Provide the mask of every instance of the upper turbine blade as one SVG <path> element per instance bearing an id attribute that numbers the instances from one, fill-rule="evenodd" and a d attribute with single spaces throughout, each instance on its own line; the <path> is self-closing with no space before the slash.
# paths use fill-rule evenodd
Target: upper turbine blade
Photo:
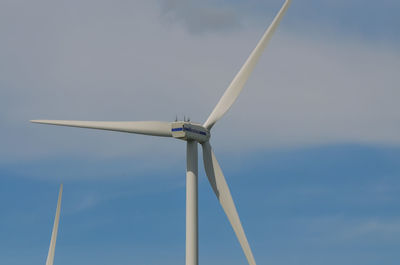
<path id="1" fill-rule="evenodd" d="M 261 39 L 231 83 L 221 98 L 203 126 L 210 130 L 215 123 L 228 111 L 239 95 L 244 85 L 248 79 L 256 64 L 258 60 L 279 23 L 290 4 L 292 0 L 286 0 L 279 12 L 276 16 L 273 21 L 264 34 Z"/>
<path id="2" fill-rule="evenodd" d="M 63 185 L 61 184 L 59 193 L 57 205 L 55 218 L 52 232 L 50 245 L 46 262 L 46 265 L 53 265 L 54 259 L 55 249 L 59 222 L 61 206 L 62 195 L 63 189 Z"/>
<path id="3" fill-rule="evenodd" d="M 122 122 L 96 121 L 78 121 L 56 120 L 31 120 L 31 122 L 36 123 L 56 125 L 76 127 L 96 129 L 116 131 L 149 135 L 156 136 L 172 137 L 171 127 L 171 123 L 168 122 L 152 121 L 128 122 L 130 121 Z"/>
<path id="4" fill-rule="evenodd" d="M 246 257 L 249 264 L 252 265 L 256 265 L 254 258 L 245 234 L 241 223 L 234 203 L 228 186 L 226 182 L 225 178 L 216 158 L 208 141 L 202 144 L 203 150 L 203 157 L 205 169 L 206 174 L 211 185 L 232 226 L 235 233 L 238 239 Z"/>

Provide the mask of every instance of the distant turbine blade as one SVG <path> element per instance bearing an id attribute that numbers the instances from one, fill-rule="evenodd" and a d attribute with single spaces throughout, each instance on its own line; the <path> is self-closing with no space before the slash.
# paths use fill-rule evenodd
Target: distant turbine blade
<path id="1" fill-rule="evenodd" d="M 116 131 L 148 135 L 157 136 L 172 137 L 171 127 L 171 123 L 167 122 L 154 121 L 150 121 L 128 122 L 130 121 L 122 122 L 98 121 L 79 121 L 57 120 L 31 120 L 31 122 L 36 123 L 55 125 L 75 127 L 96 129 Z"/>
<path id="2" fill-rule="evenodd" d="M 58 200 L 57 205 L 56 213 L 53 227 L 50 245 L 46 262 L 46 265 L 53 265 L 54 259 L 55 249 L 59 222 L 61 206 L 62 195 L 63 189 L 63 185 L 61 184 L 59 192 Z"/>
<path id="3" fill-rule="evenodd" d="M 276 16 L 271 24 L 268 28 L 255 48 L 245 63 L 235 77 L 229 86 L 204 124 L 204 128 L 205 127 L 210 130 L 213 126 L 230 108 L 236 100 L 254 68 L 257 62 L 279 23 L 289 6 L 292 0 L 286 0 L 279 12 Z"/>
<path id="4" fill-rule="evenodd" d="M 252 265 L 256 265 L 254 258 L 245 234 L 241 223 L 234 203 L 228 186 L 224 176 L 209 142 L 207 142 L 202 144 L 203 150 L 203 157 L 205 169 L 208 179 L 217 197 L 227 216 L 238 239 L 246 257 L 249 264 Z"/>

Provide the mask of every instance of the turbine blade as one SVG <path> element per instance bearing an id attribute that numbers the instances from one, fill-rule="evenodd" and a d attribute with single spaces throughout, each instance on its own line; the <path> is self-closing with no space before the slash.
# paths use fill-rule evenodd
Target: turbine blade
<path id="1" fill-rule="evenodd" d="M 124 122 L 100 121 L 79 121 L 57 120 L 31 120 L 31 122 L 35 123 L 55 125 L 76 127 L 106 130 L 134 133 L 147 135 L 158 136 L 172 137 L 171 127 L 171 123 L 166 122 L 154 121 L 148 121 L 132 122 L 128 121 Z"/>
<path id="2" fill-rule="evenodd" d="M 238 239 L 249 264 L 252 265 L 256 265 L 254 258 L 245 234 L 240 220 L 234 203 L 228 186 L 226 182 L 225 178 L 209 142 L 202 143 L 203 151 L 203 157 L 205 169 L 206 174 L 211 185 L 222 207 L 225 212 Z"/>
<path id="3" fill-rule="evenodd" d="M 61 206 L 62 194 L 63 190 L 63 186 L 61 183 L 60 187 L 57 205 L 55 218 L 52 232 L 50 245 L 46 262 L 46 265 L 53 265 L 54 259 L 55 249 L 59 222 Z"/>
<path id="4" fill-rule="evenodd" d="M 279 23 L 289 6 L 292 0 L 286 0 L 282 7 L 276 16 L 273 21 L 264 34 L 259 42 L 246 61 L 229 86 L 206 121 L 203 126 L 210 130 L 215 123 L 227 112 L 236 100 L 240 93 L 244 85 L 248 79 L 262 53 L 273 34 Z"/>

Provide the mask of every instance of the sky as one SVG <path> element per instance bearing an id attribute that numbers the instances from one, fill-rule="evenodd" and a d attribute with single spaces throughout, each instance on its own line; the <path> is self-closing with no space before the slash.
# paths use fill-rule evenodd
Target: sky
<path id="1" fill-rule="evenodd" d="M 48 250 L 59 185 L 64 184 L 63 203 L 54 264 L 184 264 L 185 239 L 185 142 L 130 134 L 30 124 L 31 119 L 117 120 L 156 120 L 169 121 L 186 116 L 196 122 L 203 123 L 279 9 L 283 1 L 273 0 L 195 1 L 169 0 L 125 1 L 88 0 L 57 1 L 0 0 L 0 261 L 1 265 L 44 264 Z M 230 188 L 257 264 L 352 264 L 397 264 L 399 259 L 400 235 L 400 75 L 400 2 L 392 0 L 374 1 L 294 0 L 234 106 L 213 128 L 211 141 Z M 201 159 L 199 163 L 199 202 L 200 264 L 246 264 L 246 260 L 232 230 L 205 177 Z"/>

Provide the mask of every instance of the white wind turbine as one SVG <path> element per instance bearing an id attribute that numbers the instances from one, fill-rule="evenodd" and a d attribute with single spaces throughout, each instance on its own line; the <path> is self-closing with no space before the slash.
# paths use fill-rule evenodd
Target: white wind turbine
<path id="1" fill-rule="evenodd" d="M 287 9 L 292 0 L 286 0 L 282 7 L 264 34 L 261 39 L 231 83 L 204 124 L 198 124 L 187 121 L 166 122 L 156 121 L 124 122 L 92 121 L 41 120 L 32 120 L 32 122 L 37 123 L 107 130 L 141 134 L 155 136 L 172 137 L 187 141 L 186 202 L 186 265 L 198 265 L 198 259 L 198 158 L 197 143 L 201 143 L 203 150 L 203 158 L 205 171 L 212 188 L 215 193 L 227 216 L 240 243 L 249 264 L 254 265 L 256 264 L 251 250 L 239 218 L 238 214 L 223 173 L 216 158 L 209 141 L 211 128 L 229 109 L 236 100 L 249 76 L 254 68 L 259 58 Z"/>
<path id="2" fill-rule="evenodd" d="M 57 237 L 59 221 L 61 208 L 61 204 L 63 188 L 63 186 L 61 183 L 60 187 L 57 205 L 53 228 L 51 238 L 48 254 L 46 261 L 46 265 L 53 265 L 54 259 L 55 249 Z"/>

